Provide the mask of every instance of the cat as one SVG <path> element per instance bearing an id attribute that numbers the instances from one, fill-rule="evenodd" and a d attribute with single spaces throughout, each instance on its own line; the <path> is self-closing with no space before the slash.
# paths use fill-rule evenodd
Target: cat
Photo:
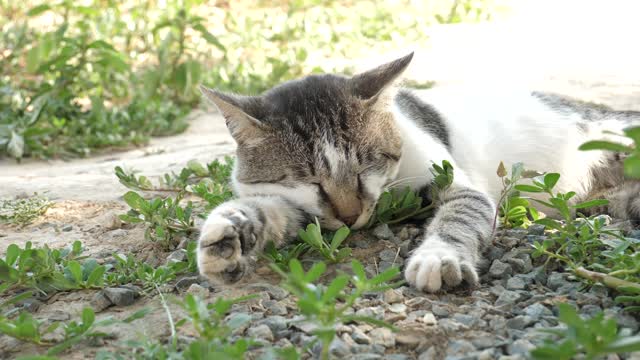
<path id="1" fill-rule="evenodd" d="M 217 283 L 234 283 L 251 270 L 251 257 L 259 253 L 269 240 L 280 246 L 296 236 L 297 231 L 318 218 L 323 228 L 335 230 L 345 225 L 358 230 L 368 223 L 380 195 L 388 185 L 407 186 L 419 190 L 429 186 L 433 177 L 429 167 L 446 159 L 454 166 L 454 184 L 437 196 L 438 206 L 434 216 L 427 222 L 422 242 L 414 249 L 405 265 L 404 276 L 408 283 L 421 291 L 432 292 L 465 284 L 476 287 L 479 280 L 477 268 L 484 250 L 491 244 L 497 202 L 502 187 L 495 171 L 501 160 L 508 166 L 523 161 L 527 168 L 562 174 L 557 191 L 576 191 L 581 200 L 603 196 L 611 201 L 608 210 L 614 217 L 640 220 L 640 182 L 623 179 L 620 155 L 598 151 L 580 152 L 577 147 L 588 139 L 605 137 L 601 130 L 619 130 L 640 117 L 631 112 L 609 112 L 592 121 L 579 104 L 557 96 L 527 92 L 490 93 L 481 90 L 468 92 L 450 88 L 434 89 L 422 93 L 394 86 L 396 81 L 411 62 L 412 54 L 351 77 L 328 74 L 310 76 L 284 83 L 258 96 L 243 96 L 202 88 L 202 92 L 220 110 L 237 145 L 237 155 L 232 176 L 232 187 L 237 198 L 222 204 L 213 210 L 202 226 L 197 255 L 200 273 Z"/>

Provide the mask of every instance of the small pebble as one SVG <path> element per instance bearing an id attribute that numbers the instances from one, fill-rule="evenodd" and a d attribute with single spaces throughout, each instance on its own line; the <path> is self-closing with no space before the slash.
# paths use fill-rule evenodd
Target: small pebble
<path id="1" fill-rule="evenodd" d="M 512 274 L 513 272 L 512 268 L 510 264 L 507 264 L 499 260 L 494 260 L 489 270 L 489 272 L 490 276 L 497 279 L 501 278 L 506 277 Z"/>
<path id="2" fill-rule="evenodd" d="M 394 235 L 387 224 L 383 224 L 375 227 L 372 231 L 372 235 L 379 239 L 383 240 L 387 240 L 392 238 Z"/>
<path id="3" fill-rule="evenodd" d="M 209 296 L 209 289 L 205 288 L 198 284 L 195 283 L 190 285 L 186 292 L 189 294 L 203 298 L 205 298 Z"/>
<path id="4" fill-rule="evenodd" d="M 252 338 L 257 339 L 261 339 L 266 341 L 271 342 L 274 340 L 274 336 L 271 330 L 267 325 L 263 324 L 261 325 L 253 326 L 248 328 L 247 331 L 247 335 Z"/>
<path id="5" fill-rule="evenodd" d="M 391 304 L 401 302 L 404 300 L 404 297 L 400 291 L 395 289 L 387 289 L 383 294 L 383 299 L 386 303 Z"/>

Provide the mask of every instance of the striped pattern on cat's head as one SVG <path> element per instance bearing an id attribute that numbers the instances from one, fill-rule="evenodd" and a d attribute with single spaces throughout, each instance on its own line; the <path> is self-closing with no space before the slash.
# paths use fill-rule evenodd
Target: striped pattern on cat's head
<path id="1" fill-rule="evenodd" d="M 236 165 L 233 174 L 233 185 L 236 196 L 261 195 L 276 195 L 284 197 L 310 214 L 318 217 L 326 228 L 335 229 L 346 224 L 358 229 L 367 223 L 385 184 L 396 176 L 401 153 L 402 141 L 389 108 L 392 97 L 391 86 L 396 78 L 405 70 L 414 53 L 352 77 L 333 75 L 314 75 L 284 83 L 258 96 L 246 96 L 224 93 L 203 87 L 202 91 L 217 107 L 225 118 L 228 129 L 238 145 Z"/>

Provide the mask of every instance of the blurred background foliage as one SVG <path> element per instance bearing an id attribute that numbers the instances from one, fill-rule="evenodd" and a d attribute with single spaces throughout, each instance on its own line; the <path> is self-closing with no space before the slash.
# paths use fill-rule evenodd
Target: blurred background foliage
<path id="1" fill-rule="evenodd" d="M 185 117 L 201 100 L 196 86 L 202 83 L 219 89 L 255 95 L 282 81 L 317 72 L 338 71 L 348 73 L 339 60 L 361 58 L 426 40 L 425 29 L 432 25 L 490 20 L 500 9 L 496 0 L 382 1 L 331 1 L 309 0 L 283 1 L 254 1 L 148 0 L 144 1 L 84 0 L 30 1 L 0 0 L 0 156 L 48 158 L 85 156 L 99 149 L 125 147 L 145 143 L 149 137 L 179 133 L 187 127 Z"/>

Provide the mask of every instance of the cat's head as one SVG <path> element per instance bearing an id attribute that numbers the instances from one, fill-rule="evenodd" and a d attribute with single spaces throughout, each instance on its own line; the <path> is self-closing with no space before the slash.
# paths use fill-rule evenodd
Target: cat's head
<path id="1" fill-rule="evenodd" d="M 260 195 L 277 195 L 285 197 L 309 213 L 319 218 L 322 225 L 330 229 L 336 229 L 345 224 L 357 229 L 367 224 L 385 184 L 397 175 L 402 146 L 401 138 L 390 110 L 391 92 L 386 91 L 412 60 L 412 53 L 404 57 L 352 77 L 333 75 L 314 75 L 284 83 L 258 96 L 240 96 L 203 88 L 203 92 L 218 108 L 225 118 L 228 129 L 238 145 L 233 180 L 234 191 L 237 196 Z"/>

